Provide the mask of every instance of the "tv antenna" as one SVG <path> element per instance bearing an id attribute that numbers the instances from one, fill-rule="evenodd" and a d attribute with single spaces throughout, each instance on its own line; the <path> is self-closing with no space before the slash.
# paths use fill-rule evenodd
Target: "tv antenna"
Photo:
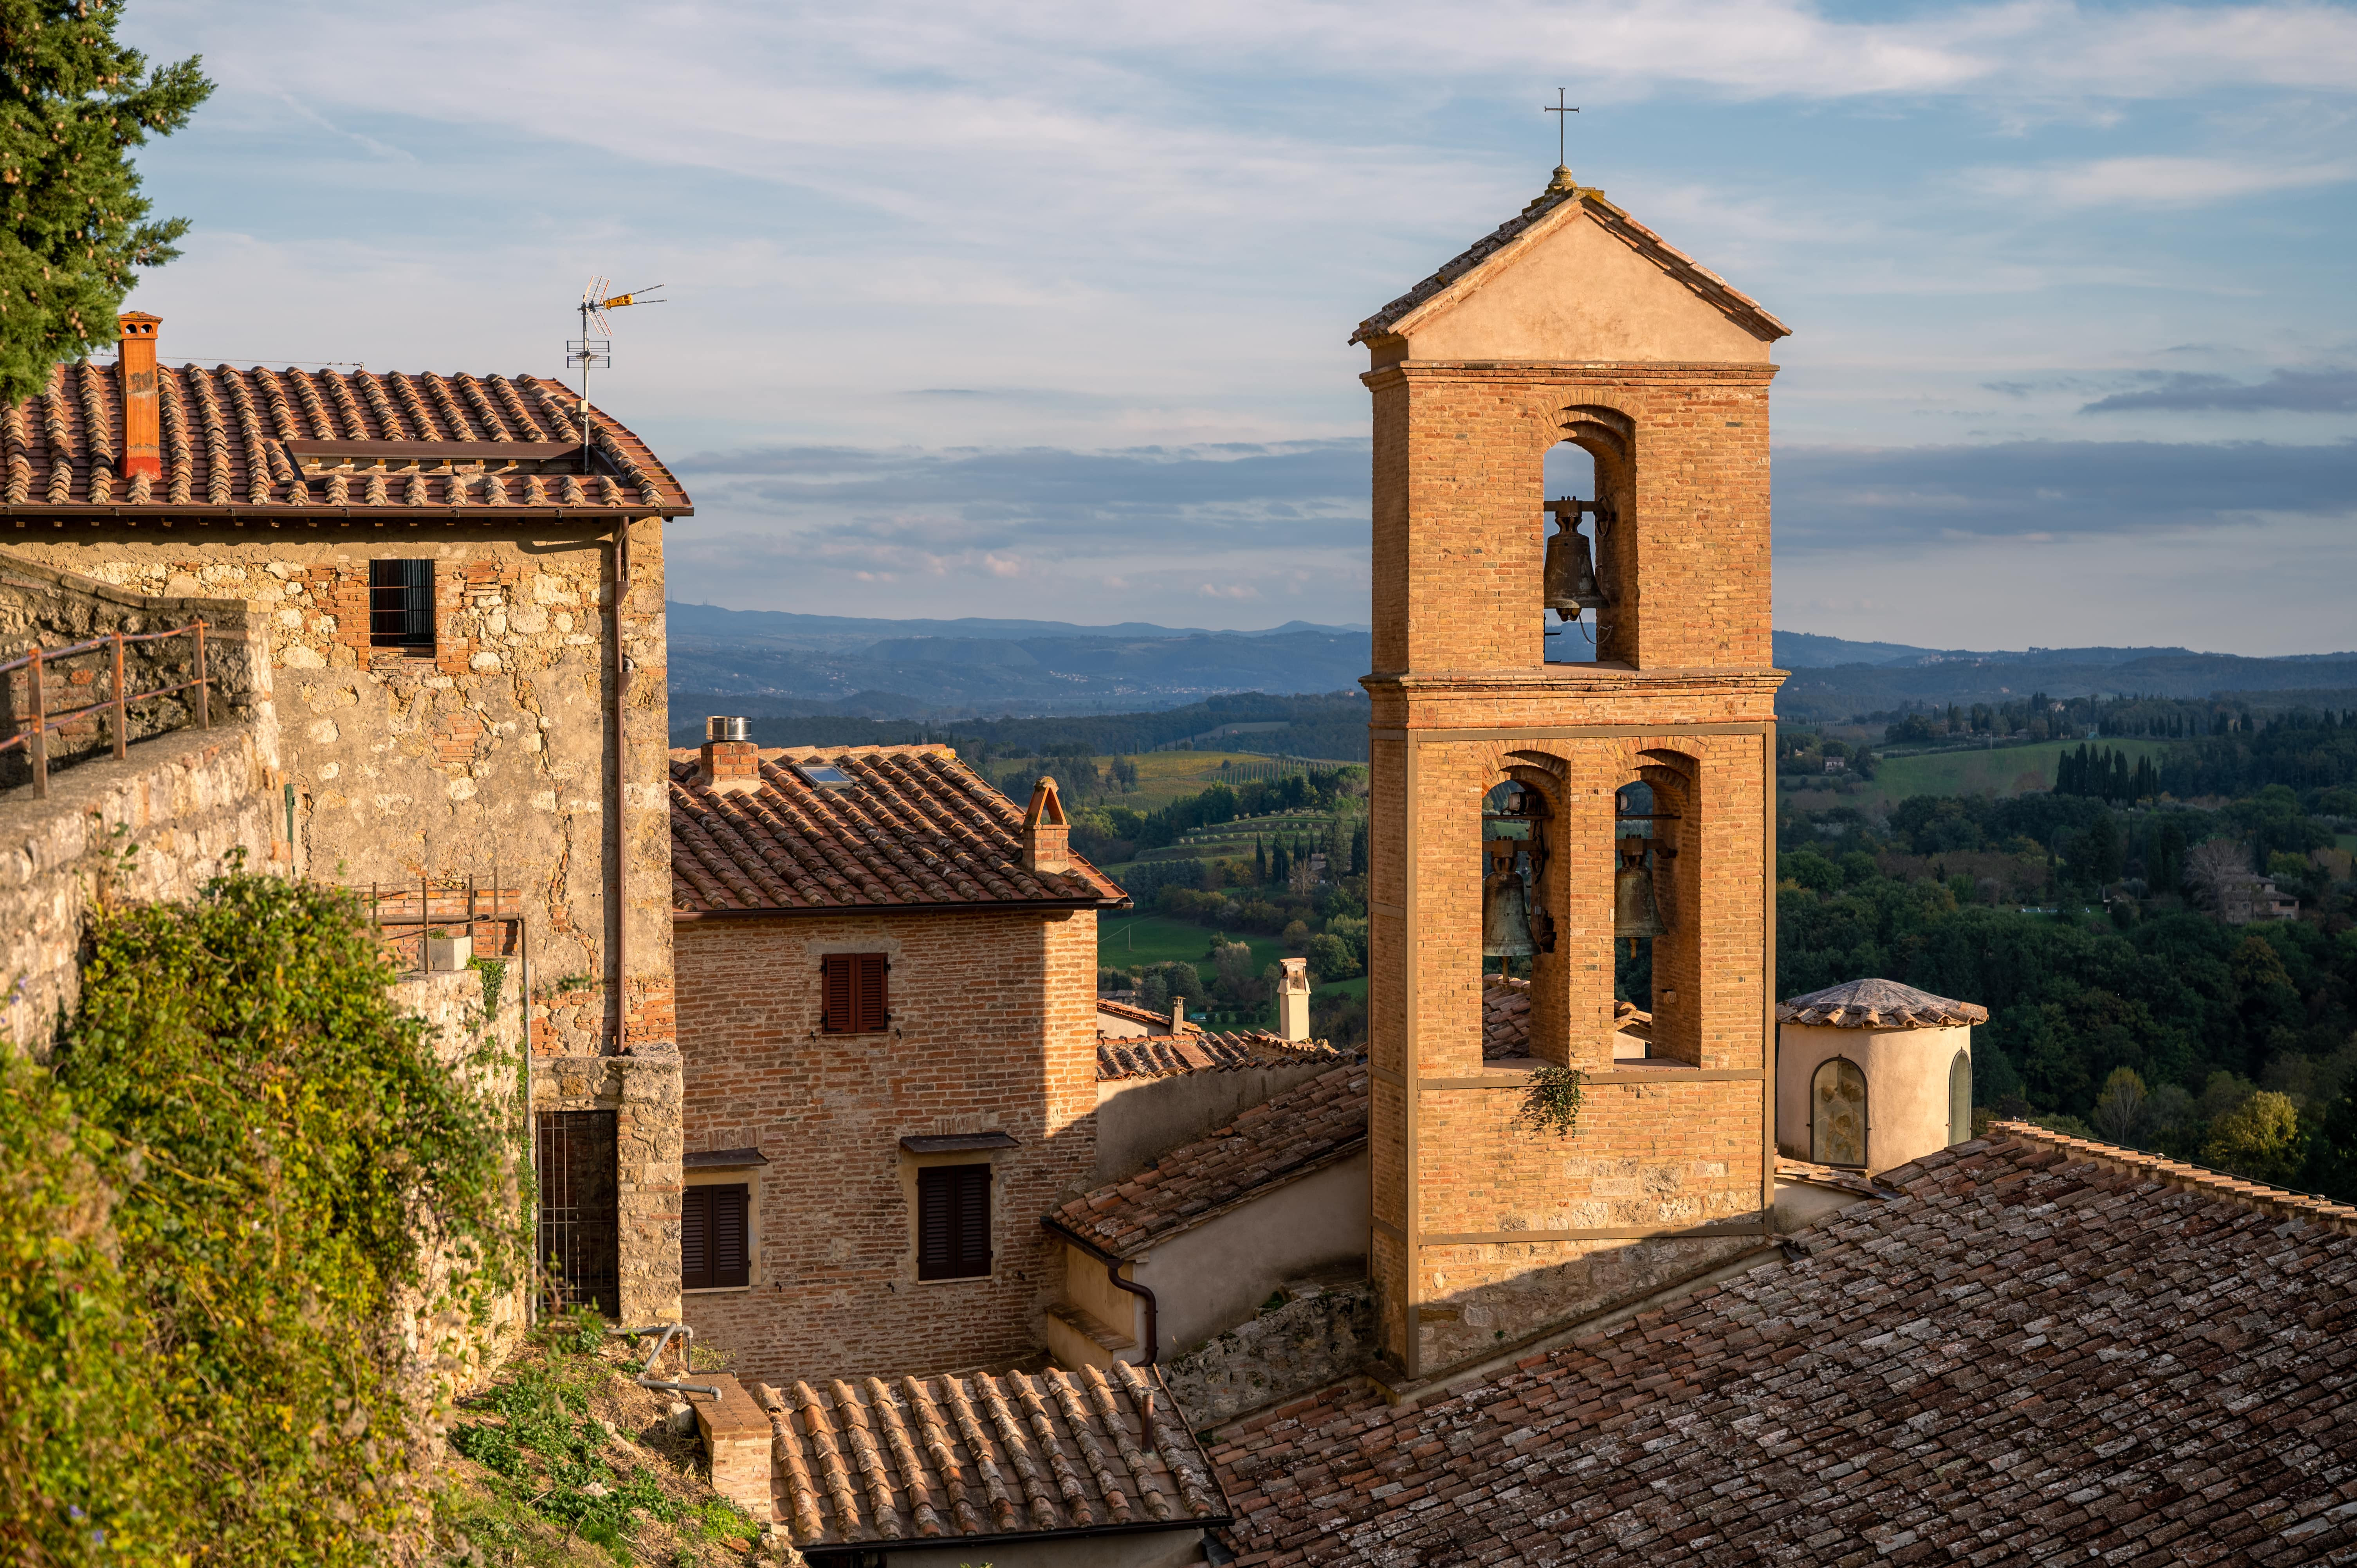
<path id="1" fill-rule="evenodd" d="M 628 306 L 668 302 L 646 296 L 665 285 L 659 284 L 619 294 L 610 293 L 611 278 L 595 275 L 586 286 L 576 307 L 580 317 L 580 338 L 567 341 L 566 367 L 582 372 L 577 412 L 581 426 L 583 475 L 589 474 L 593 437 L 588 393 L 588 371 L 611 367 L 611 328 L 605 312 Z"/>

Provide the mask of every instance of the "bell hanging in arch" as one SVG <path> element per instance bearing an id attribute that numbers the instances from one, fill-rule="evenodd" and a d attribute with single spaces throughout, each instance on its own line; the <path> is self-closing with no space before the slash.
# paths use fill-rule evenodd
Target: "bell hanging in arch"
<path id="1" fill-rule="evenodd" d="M 1485 880 L 1482 929 L 1484 958 L 1531 958 L 1539 951 L 1532 931 L 1524 883 L 1520 871 L 1511 869 Z"/>
<path id="2" fill-rule="evenodd" d="M 1645 864 L 1641 849 L 1635 858 L 1622 858 L 1616 873 L 1616 888 L 1614 936 L 1630 941 L 1632 955 L 1636 940 L 1665 936 L 1668 929 L 1660 918 L 1651 873 Z"/>
<path id="3" fill-rule="evenodd" d="M 1602 608 L 1606 602 L 1597 580 L 1588 540 L 1577 530 L 1581 510 L 1577 499 L 1566 498 L 1552 506 L 1559 530 L 1546 540 L 1543 575 L 1544 607 L 1555 611 L 1561 620 L 1577 619 L 1583 610 Z"/>

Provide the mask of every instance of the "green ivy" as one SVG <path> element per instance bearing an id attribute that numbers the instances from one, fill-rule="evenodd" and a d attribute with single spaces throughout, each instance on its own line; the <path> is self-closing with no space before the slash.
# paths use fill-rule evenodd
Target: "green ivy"
<path id="1" fill-rule="evenodd" d="M 507 969 L 506 961 L 479 957 L 470 958 L 468 966 L 479 973 L 482 991 L 482 1004 L 486 1027 L 496 1019 Z"/>
<path id="2" fill-rule="evenodd" d="M 1577 1069 L 1549 1064 L 1533 1069 L 1513 1124 L 1526 1128 L 1534 1135 L 1550 1133 L 1566 1139 L 1576 1133 L 1584 1101 L 1585 1074 Z"/>
<path id="3" fill-rule="evenodd" d="M 428 1359 L 513 1283 L 524 1240 L 511 1107 L 474 1086 L 512 1081 L 479 1040 L 445 1066 L 422 1024 L 397 1009 L 388 965 L 350 895 L 240 871 L 211 881 L 193 902 L 93 914 L 80 1008 L 48 1072 L 14 1058 L 0 1084 L 1 1368 L 0 1560 L 192 1565 L 236 1561 L 342 1564 L 403 1556 L 425 1523 L 409 1466 L 423 1452 L 424 1391 L 403 1331 L 419 1330 Z M 16 1442 L 17 1425 L 50 1439 Z"/>

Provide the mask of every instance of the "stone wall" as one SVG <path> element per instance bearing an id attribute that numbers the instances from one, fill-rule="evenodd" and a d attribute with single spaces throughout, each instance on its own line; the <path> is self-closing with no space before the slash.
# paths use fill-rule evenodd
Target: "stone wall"
<path id="1" fill-rule="evenodd" d="M 1330 1285 L 1308 1285 L 1288 1293 L 1292 1299 L 1159 1364 L 1162 1374 L 1192 1430 L 1210 1426 L 1354 1375 L 1376 1350 L 1375 1292 L 1364 1282 Z"/>
<path id="2" fill-rule="evenodd" d="M 485 974 L 477 970 L 406 973 L 393 983 L 395 1005 L 427 1024 L 437 1060 L 507 1109 L 513 1132 L 519 1185 L 526 1174 L 522 1061 L 523 1004 L 521 983 L 512 965 L 496 980 L 496 993 L 487 997 Z M 423 1284 L 403 1293 L 398 1305 L 406 1345 L 428 1373 L 435 1394 L 444 1400 L 480 1390 L 516 1345 L 528 1320 L 526 1285 L 522 1281 L 493 1301 L 488 1317 L 474 1319 L 440 1307 L 434 1297 L 446 1279 L 446 1259 L 431 1253 Z"/>
<path id="3" fill-rule="evenodd" d="M 754 1256 L 748 1287 L 687 1294 L 685 1312 L 700 1340 L 736 1351 L 740 1376 L 765 1380 L 942 1370 L 1029 1352 L 1061 1284 L 1060 1249 L 1050 1246 L 1039 1218 L 1088 1187 L 1094 1165 L 1094 915 L 1057 916 L 984 909 L 971 913 L 806 915 L 775 918 L 682 920 L 676 940 L 687 1150 L 759 1149 L 769 1163 L 736 1176 L 751 1186 Z M 974 1280 L 920 1281 L 915 1277 L 914 1194 L 920 1163 L 991 1163 L 993 1273 Z M 888 954 L 890 1030 L 867 1036 L 821 1033 L 820 957 L 828 951 Z M 990 1132 L 1009 1133 L 1015 1148 L 920 1157 L 902 1151 L 902 1137 Z"/>
<path id="4" fill-rule="evenodd" d="M 214 723 L 264 717 L 271 693 L 268 639 L 241 600 L 140 595 L 0 551 L 0 663 L 21 658 L 37 646 L 50 651 L 117 632 L 134 635 L 165 631 L 201 620 L 206 623 L 206 674 L 210 685 L 210 717 Z M 48 714 L 80 708 L 113 696 L 112 646 L 45 663 L 42 698 Z M 155 691 L 195 680 L 196 649 L 193 635 L 124 644 L 126 692 Z M 80 719 L 47 736 L 51 775 L 80 761 L 113 754 L 113 718 L 109 711 Z M 197 694 L 192 691 L 127 703 L 125 736 L 130 744 L 197 725 Z M 9 672 L 0 689 L 0 738 L 29 721 L 33 706 L 28 668 Z M 16 746 L 0 755 L 0 789 L 23 785 L 32 778 L 29 751 Z"/>
<path id="5" fill-rule="evenodd" d="M 296 521 L 164 528 L 112 521 L 17 535 L 11 558 L 99 580 L 125 594 L 223 596 L 270 635 L 274 757 L 294 795 L 289 870 L 317 880 L 415 890 L 421 878 L 517 888 L 528 929 L 514 955 L 529 998 L 536 1109 L 616 1109 L 623 1124 L 622 1315 L 642 1322 L 677 1314 L 678 1077 L 672 1014 L 667 727 L 662 521 L 629 523 L 630 575 L 620 612 L 625 778 L 615 780 L 615 533 L 608 528 L 471 515 L 457 523 Z M 371 561 L 432 561 L 436 642 L 418 652 L 371 645 Z M 626 865 L 627 899 L 614 897 Z"/>
<path id="6" fill-rule="evenodd" d="M 277 801 L 263 725 L 243 718 L 204 732 L 172 732 L 133 746 L 127 758 L 92 761 L 53 777 L 47 800 L 24 787 L 0 796 L 0 974 L 8 987 L 5 1021 L 5 1038 L 46 1057 L 59 1022 L 79 1002 L 80 961 L 86 913 L 98 901 L 137 902 L 188 898 L 241 847 L 254 868 L 270 866 Z"/>

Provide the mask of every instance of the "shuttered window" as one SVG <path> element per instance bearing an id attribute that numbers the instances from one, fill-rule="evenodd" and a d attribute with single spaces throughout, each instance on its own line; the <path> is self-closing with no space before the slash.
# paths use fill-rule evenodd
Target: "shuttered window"
<path id="1" fill-rule="evenodd" d="M 370 615 L 370 646 L 430 653 L 435 650 L 434 562 L 429 559 L 396 559 L 371 561 Z"/>
<path id="2" fill-rule="evenodd" d="M 921 1167 L 919 1171 L 919 1279 L 946 1279 L 987 1275 L 990 1271 L 990 1168 L 989 1165 Z"/>
<path id="3" fill-rule="evenodd" d="M 826 954 L 822 961 L 823 1030 L 833 1033 L 876 1033 L 888 1027 L 888 961 L 885 954 Z"/>
<path id="4" fill-rule="evenodd" d="M 683 1192 L 681 1266 L 683 1290 L 746 1286 L 749 1283 L 748 1187 L 744 1185 L 688 1187 Z"/>

